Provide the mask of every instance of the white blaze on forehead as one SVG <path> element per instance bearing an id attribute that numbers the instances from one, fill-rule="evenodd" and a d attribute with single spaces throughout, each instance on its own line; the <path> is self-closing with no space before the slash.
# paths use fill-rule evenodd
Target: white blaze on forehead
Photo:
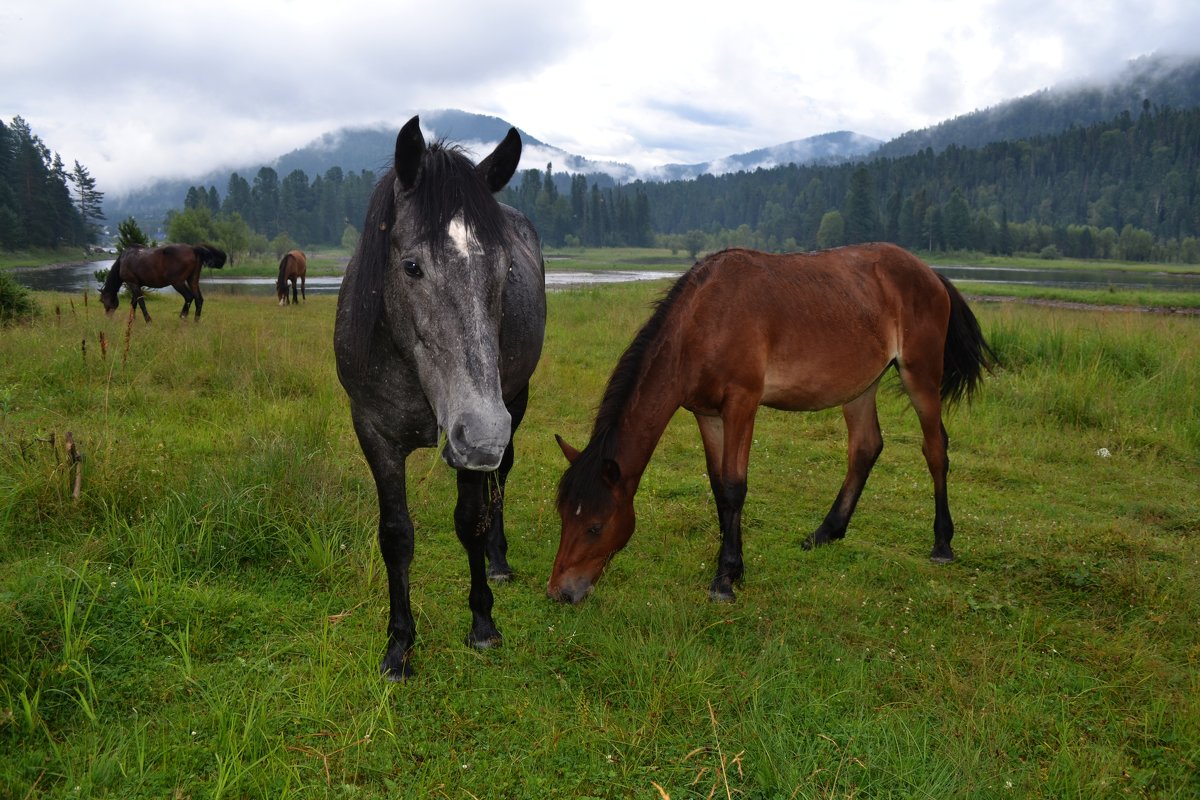
<path id="1" fill-rule="evenodd" d="M 466 225 L 461 215 L 453 218 L 449 224 L 447 233 L 449 238 L 461 255 L 465 257 L 469 256 L 472 246 L 476 245 L 476 241 L 470 230 Z"/>

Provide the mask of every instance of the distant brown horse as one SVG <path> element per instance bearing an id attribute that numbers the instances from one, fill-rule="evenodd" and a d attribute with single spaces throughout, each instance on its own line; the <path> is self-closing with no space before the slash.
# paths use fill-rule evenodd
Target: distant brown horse
<path id="1" fill-rule="evenodd" d="M 843 485 L 824 521 L 803 543 L 805 550 L 843 537 L 869 474 L 883 447 L 875 398 L 881 377 L 893 365 L 918 417 L 923 435 L 923 452 L 933 480 L 935 505 L 933 561 L 951 562 L 953 527 L 946 494 L 948 436 L 941 421 L 942 403 L 971 395 L 994 358 L 969 307 L 953 285 L 911 254 L 890 244 L 871 244 L 807 254 L 773 255 L 738 249 L 720 252 L 698 263 L 673 286 L 620 359 L 604 394 L 588 446 L 581 452 L 558 440 L 570 464 L 559 484 L 557 504 L 561 520 L 561 541 L 546 591 L 552 598 L 575 603 L 585 598 L 611 557 L 627 543 L 635 529 L 634 495 L 659 438 L 678 407 L 692 411 L 699 426 L 722 536 L 710 598 L 734 600 L 733 584 L 743 576 L 741 520 L 755 416 L 759 405 L 806 412 L 840 405 L 849 431 L 849 466 Z"/>
<path id="2" fill-rule="evenodd" d="M 142 287 L 162 288 L 170 285 L 185 298 L 180 317 L 187 318 L 192 301 L 195 301 L 195 319 L 199 320 L 203 303 L 199 285 L 200 271 L 205 266 L 220 268 L 226 263 L 226 253 L 210 245 L 171 244 L 153 248 L 136 246 L 125 249 L 115 261 L 100 292 L 100 300 L 109 315 L 119 307 L 118 294 L 122 284 L 128 285 L 131 295 L 131 302 L 135 308 L 139 306 L 147 323 L 151 321 L 144 299 Z"/>
<path id="3" fill-rule="evenodd" d="M 299 282 L 299 295 L 306 300 L 305 293 L 306 268 L 307 260 L 305 255 L 301 250 L 295 249 L 285 254 L 282 258 L 279 265 L 279 273 L 276 286 L 280 306 L 288 304 L 287 283 L 291 282 L 291 303 L 298 303 L 297 294 L 297 278 Z"/>

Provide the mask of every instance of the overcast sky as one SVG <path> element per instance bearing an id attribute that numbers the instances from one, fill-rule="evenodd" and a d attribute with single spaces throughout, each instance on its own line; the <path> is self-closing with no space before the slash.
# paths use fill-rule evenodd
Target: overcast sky
<path id="1" fill-rule="evenodd" d="M 498 116 L 546 142 L 578 155 L 647 167 L 665 163 L 693 163 L 841 129 L 884 139 L 1064 82 L 1107 77 L 1141 54 L 1200 52 L 1200 3 L 1195 0 L 744 0 L 672 2 L 653 0 L 368 0 L 207 0 L 200 2 L 73 0 L 5 0 L 0 6 L 0 119 L 19 115 L 69 165 L 78 159 L 113 198 L 158 177 L 197 177 L 215 168 L 264 163 L 339 127 L 385 124 L 396 128 L 416 111 L 452 108 Z"/>

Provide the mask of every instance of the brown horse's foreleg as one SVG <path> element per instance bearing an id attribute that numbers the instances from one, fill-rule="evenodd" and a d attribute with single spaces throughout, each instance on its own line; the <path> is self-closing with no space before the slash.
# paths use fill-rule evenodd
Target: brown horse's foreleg
<path id="1" fill-rule="evenodd" d="M 751 401 L 740 403 L 730 401 L 719 417 L 696 415 L 705 449 L 706 464 L 716 505 L 721 533 L 721 542 L 717 557 L 716 573 L 709 589 L 709 598 L 715 601 L 732 602 L 737 598 L 732 585 L 741 581 L 744 573 L 741 522 L 744 503 L 747 491 L 747 475 L 750 445 L 752 441 L 754 418 L 758 403 Z"/>
<path id="2" fill-rule="evenodd" d="M 305 289 L 306 279 L 306 275 L 301 275 L 300 280 L 300 293 L 302 299 L 306 300 Z"/>
<path id="3" fill-rule="evenodd" d="M 878 419 L 876 401 L 877 382 L 859 397 L 842 407 L 842 411 L 848 432 L 848 469 L 842 486 L 831 508 L 818 528 L 801 544 L 805 550 L 843 538 L 870 473 L 883 449 L 883 442 Z"/>
<path id="4" fill-rule="evenodd" d="M 151 323 L 151 317 L 148 312 L 144 297 L 144 293 L 141 286 L 130 285 L 131 295 L 131 303 L 133 307 L 139 307 L 143 315 L 145 323 Z"/>

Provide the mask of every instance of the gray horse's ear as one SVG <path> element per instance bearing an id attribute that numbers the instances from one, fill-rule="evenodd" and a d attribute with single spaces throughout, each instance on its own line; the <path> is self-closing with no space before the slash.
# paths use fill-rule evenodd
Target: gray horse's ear
<path id="1" fill-rule="evenodd" d="M 411 118 L 402 128 L 397 136 L 394 163 L 395 170 L 402 188 L 406 190 L 411 189 L 416 181 L 422 157 L 426 148 L 425 141 L 421 133 L 419 121 L 419 115 Z"/>
<path id="2" fill-rule="evenodd" d="M 519 134 L 515 128 L 510 128 L 509 132 L 493 152 L 478 164 L 477 168 L 492 193 L 498 192 L 505 187 L 516 171 L 519 163 L 522 149 L 522 142 Z"/>

